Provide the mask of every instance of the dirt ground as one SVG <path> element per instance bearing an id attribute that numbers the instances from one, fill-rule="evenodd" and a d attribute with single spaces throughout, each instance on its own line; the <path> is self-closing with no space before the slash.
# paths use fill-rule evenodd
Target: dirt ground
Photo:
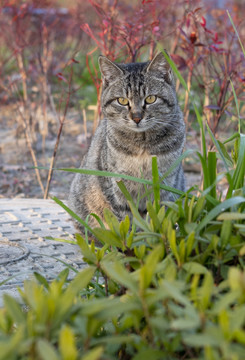
<path id="1" fill-rule="evenodd" d="M 0 198 L 43 198 L 43 194 L 37 180 L 32 160 L 23 132 L 20 133 L 15 111 L 11 105 L 7 105 L 1 108 L 0 123 Z M 87 121 L 87 138 L 84 133 L 84 126 L 81 114 L 73 111 L 68 112 L 67 119 L 64 125 L 55 164 L 55 168 L 70 168 L 79 167 L 82 157 L 86 152 L 90 143 L 92 134 L 92 121 Z M 45 148 L 44 152 L 42 148 L 42 139 L 39 135 L 36 142 L 33 146 L 38 162 L 38 166 L 49 167 L 55 144 L 57 131 L 50 131 L 46 139 Z M 61 171 L 54 171 L 50 186 L 50 190 L 49 195 L 58 197 L 61 199 L 66 199 L 68 195 L 70 185 L 74 174 Z M 200 185 L 200 165 L 190 158 L 185 161 L 184 168 L 186 173 L 187 185 L 188 188 L 193 185 Z M 187 148 L 198 148 L 199 146 L 196 134 L 193 132 L 187 133 Z M 48 170 L 41 170 L 40 173 L 45 188 L 46 185 Z"/>

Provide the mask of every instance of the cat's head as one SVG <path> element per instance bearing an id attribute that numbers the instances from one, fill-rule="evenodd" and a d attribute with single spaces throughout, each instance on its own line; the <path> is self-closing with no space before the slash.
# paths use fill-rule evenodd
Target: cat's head
<path id="1" fill-rule="evenodd" d="M 104 56 L 99 56 L 99 63 L 102 76 L 103 86 L 101 102 L 103 114 L 112 125 L 124 130 L 128 129 L 132 131 L 139 132 L 166 127 L 174 126 L 173 121 L 179 121 L 179 109 L 175 91 L 175 84 L 172 70 L 162 53 L 158 53 L 152 61 L 144 63 L 116 64 L 112 62 Z"/>

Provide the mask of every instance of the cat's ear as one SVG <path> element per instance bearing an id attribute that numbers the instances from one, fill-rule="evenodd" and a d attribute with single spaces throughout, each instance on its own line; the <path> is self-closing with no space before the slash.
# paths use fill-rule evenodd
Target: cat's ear
<path id="1" fill-rule="evenodd" d="M 167 61 L 165 57 L 162 52 L 160 52 L 156 54 L 156 55 L 147 67 L 147 72 L 149 71 L 156 72 L 160 73 L 169 84 L 175 86 L 175 82 L 173 73 L 172 69 L 170 65 Z M 164 50 L 167 54 L 170 58 L 170 56 L 166 50 Z"/>
<path id="2" fill-rule="evenodd" d="M 102 76 L 102 79 L 104 83 L 109 83 L 117 79 L 118 77 L 119 76 L 123 74 L 123 71 L 114 63 L 104 56 L 101 55 L 99 58 L 99 65 Z"/>

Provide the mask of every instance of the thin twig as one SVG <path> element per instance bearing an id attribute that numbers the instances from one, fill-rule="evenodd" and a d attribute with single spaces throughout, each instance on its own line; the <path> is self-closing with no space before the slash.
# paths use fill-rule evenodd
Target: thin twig
<path id="1" fill-rule="evenodd" d="M 49 170 L 46 186 L 46 187 L 44 195 L 44 199 L 47 199 L 48 197 L 49 190 L 52 177 L 53 173 L 53 169 L 55 162 L 56 156 L 58 149 L 63 128 L 70 101 L 71 91 L 71 85 L 73 73 L 73 68 L 71 67 L 68 86 L 69 86 L 68 91 L 67 100 L 66 98 L 66 103 L 62 119 L 60 120 L 60 124 L 56 140 L 56 143 L 54 149 L 53 154 L 50 165 Z"/>

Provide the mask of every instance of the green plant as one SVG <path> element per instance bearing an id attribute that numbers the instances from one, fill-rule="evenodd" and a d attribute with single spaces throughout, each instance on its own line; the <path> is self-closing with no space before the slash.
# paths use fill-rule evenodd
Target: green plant
<path id="1" fill-rule="evenodd" d="M 132 223 L 127 216 L 120 224 L 117 219 L 109 210 L 105 210 L 106 227 L 100 222 L 99 228 L 89 229 L 101 244 L 101 248 L 96 247 L 93 241 L 90 245 L 81 235 L 76 234 L 76 242 L 80 247 L 84 260 L 88 263 L 88 267 L 78 274 L 73 281 L 67 283 L 68 270 L 64 270 L 57 279 L 49 284 L 42 276 L 35 274 L 37 282 L 25 282 L 24 290 L 20 292 L 22 299 L 22 305 L 6 294 L 4 307 L 1 311 L 0 324 L 0 359 L 146 359 L 150 354 L 153 359 L 243 359 L 245 347 L 245 277 L 244 268 L 245 208 L 244 185 L 240 190 L 240 197 L 234 191 L 229 199 L 210 201 L 213 197 L 209 190 L 209 196 L 202 195 L 198 197 L 190 194 L 185 194 L 173 203 L 159 204 L 159 193 L 161 185 L 158 173 L 156 157 L 152 160 L 153 175 L 150 189 L 154 194 L 154 203 L 147 201 L 148 216 L 143 219 L 121 179 L 118 184 L 128 201 L 132 214 Z M 60 200 L 54 199 L 59 203 L 72 214 Z M 241 151 L 241 142 L 237 152 Z M 23 310 L 23 303 L 28 311 Z"/>

